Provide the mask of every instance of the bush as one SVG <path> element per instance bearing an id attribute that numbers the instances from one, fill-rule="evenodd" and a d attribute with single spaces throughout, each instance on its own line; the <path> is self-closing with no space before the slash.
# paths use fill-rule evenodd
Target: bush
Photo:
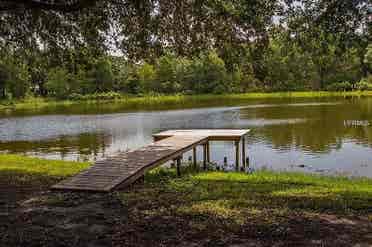
<path id="1" fill-rule="evenodd" d="M 83 95 L 75 93 L 71 94 L 69 97 L 70 100 L 113 100 L 122 98 L 122 96 L 120 93 L 114 92 L 108 92 L 104 93 L 98 93 Z"/>
<path id="2" fill-rule="evenodd" d="M 326 91 L 351 91 L 353 87 L 351 83 L 349 82 L 338 82 L 340 83 L 335 83 L 328 85 L 326 89 L 328 90 Z"/>
<path id="3" fill-rule="evenodd" d="M 372 76 L 371 76 L 367 78 L 364 78 L 359 82 L 356 84 L 358 90 L 363 91 L 372 90 Z"/>
<path id="4" fill-rule="evenodd" d="M 77 93 L 71 93 L 73 94 L 69 95 L 68 99 L 76 101 L 81 100 L 83 100 L 85 96 Z"/>

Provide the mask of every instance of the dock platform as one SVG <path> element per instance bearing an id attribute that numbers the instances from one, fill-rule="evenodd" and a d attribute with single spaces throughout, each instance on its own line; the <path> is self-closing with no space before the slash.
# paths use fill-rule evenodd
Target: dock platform
<path id="1" fill-rule="evenodd" d="M 178 174 L 182 156 L 188 150 L 193 150 L 194 163 L 196 164 L 196 147 L 200 145 L 204 146 L 203 153 L 203 163 L 205 168 L 210 158 L 209 141 L 234 141 L 236 148 L 236 161 L 237 169 L 239 166 L 239 143 L 242 142 L 242 158 L 243 166 L 245 166 L 245 149 L 244 136 L 250 131 L 247 129 L 231 130 L 226 129 L 206 130 L 172 130 L 166 131 L 153 135 L 154 142 L 141 148 L 132 151 L 124 152 L 100 161 L 98 161 L 89 168 L 76 175 L 66 179 L 53 186 L 52 189 L 57 190 L 82 191 L 103 192 L 108 192 L 128 186 L 144 176 L 145 172 L 151 169 L 161 165 L 171 160 L 177 161 L 177 168 Z"/>

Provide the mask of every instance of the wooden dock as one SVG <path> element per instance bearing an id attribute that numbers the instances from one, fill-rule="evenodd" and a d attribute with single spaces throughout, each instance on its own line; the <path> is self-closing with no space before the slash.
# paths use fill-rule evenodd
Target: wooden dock
<path id="1" fill-rule="evenodd" d="M 182 154 L 193 149 L 194 163 L 196 163 L 196 146 L 203 145 L 204 149 L 203 162 L 205 167 L 210 158 L 209 151 L 209 141 L 223 141 L 230 140 L 235 142 L 236 150 L 236 164 L 239 168 L 239 144 L 242 140 L 242 157 L 243 167 L 245 164 L 245 152 L 244 137 L 250 130 L 172 130 L 159 133 L 154 135 L 154 142 L 146 146 L 136 150 L 120 153 L 114 156 L 101 161 L 98 161 L 88 169 L 72 177 L 68 178 L 53 186 L 52 189 L 59 190 L 91 191 L 102 192 L 107 192 L 125 187 L 133 183 L 137 180 L 144 176 L 145 172 L 166 162 L 172 160 L 176 160 L 178 173 L 181 160 Z"/>

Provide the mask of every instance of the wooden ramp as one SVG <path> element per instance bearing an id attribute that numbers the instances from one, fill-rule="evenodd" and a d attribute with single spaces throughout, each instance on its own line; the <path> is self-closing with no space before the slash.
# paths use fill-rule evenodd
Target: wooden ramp
<path id="1" fill-rule="evenodd" d="M 147 170 L 155 167 L 178 157 L 187 151 L 197 146 L 208 142 L 208 136 L 196 135 L 175 135 L 161 140 L 136 150 L 118 154 L 118 155 L 97 162 L 91 167 L 84 171 L 53 186 L 52 189 L 63 190 L 93 191 L 100 192 L 106 192 L 129 185 L 144 175 Z"/>

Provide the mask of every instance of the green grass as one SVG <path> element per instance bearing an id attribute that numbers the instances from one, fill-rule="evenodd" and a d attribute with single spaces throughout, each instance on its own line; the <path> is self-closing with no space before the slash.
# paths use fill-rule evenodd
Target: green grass
<path id="1" fill-rule="evenodd" d="M 83 163 L 62 161 L 48 160 L 28 157 L 17 155 L 0 154 L 0 199 L 2 198 L 10 204 L 29 196 L 35 192 L 46 190 L 48 190 L 50 186 L 64 178 L 75 174 L 89 166 L 89 163 Z"/>
<path id="2" fill-rule="evenodd" d="M 174 169 L 158 168 L 146 174 L 144 184 L 135 185 L 127 190 L 106 194 L 47 192 L 52 183 L 85 169 L 90 164 L 61 161 L 52 161 L 13 155 L 0 155 L 0 209 L 14 215 L 8 219 L 9 230 L 5 235 L 12 246 L 19 241 L 18 231 L 29 243 L 40 244 L 38 237 L 50 237 L 51 244 L 71 239 L 63 226 L 84 225 L 71 234 L 88 240 L 95 239 L 97 235 L 79 229 L 86 229 L 95 224 L 104 226 L 108 235 L 117 245 L 134 246 L 229 246 L 235 243 L 243 245 L 249 243 L 255 246 L 272 246 L 278 242 L 282 246 L 305 246 L 312 241 L 319 241 L 332 244 L 328 246 L 355 246 L 360 243 L 370 243 L 370 237 L 372 218 L 372 179 L 316 176 L 299 173 L 260 171 L 250 174 L 214 172 L 198 172 L 189 168 L 183 168 L 181 177 L 177 177 Z M 12 205 L 19 206 L 19 210 L 9 211 Z"/>
<path id="3" fill-rule="evenodd" d="M 49 108 L 63 107 L 78 106 L 82 104 L 87 105 L 97 104 L 97 102 L 114 102 L 120 104 L 120 107 L 125 108 L 131 108 L 161 105 L 178 104 L 183 104 L 193 102 L 205 102 L 226 100 L 241 101 L 245 100 L 258 99 L 296 98 L 310 98 L 333 97 L 344 97 L 351 96 L 355 97 L 366 96 L 372 96 L 372 91 L 335 92 L 319 91 L 310 91 L 308 92 L 286 92 L 264 93 L 227 94 L 225 95 L 194 95 L 190 96 L 182 95 L 169 95 L 134 97 L 122 96 L 122 98 L 110 100 L 103 100 L 99 101 L 95 100 L 75 101 L 69 100 L 58 100 L 47 98 L 29 98 L 21 100 L 11 101 L 0 101 L 0 111 L 15 110 L 31 110 Z"/>
<path id="4" fill-rule="evenodd" d="M 282 246 L 305 246 L 314 240 L 324 243 L 333 243 L 328 246 L 353 246 L 357 243 L 370 243 L 370 239 L 366 239 L 366 232 L 372 231 L 369 227 L 372 222 L 372 179 L 351 179 L 343 177 L 326 177 L 299 173 L 260 171 L 250 174 L 214 172 L 203 172 L 199 173 L 184 171 L 182 178 L 177 178 L 174 170 L 164 169 L 160 169 L 150 172 L 145 178 L 145 185 L 125 192 L 118 192 L 117 195 L 128 210 L 128 215 L 131 228 L 138 229 L 153 236 L 158 236 L 164 242 L 180 238 L 184 241 L 208 242 L 201 246 L 227 246 L 231 243 L 237 242 L 244 246 L 248 243 L 253 243 L 252 246 L 272 246 L 278 243 Z M 146 234 L 139 234 L 141 239 L 146 239 Z M 190 236 L 185 241 L 184 236 Z M 127 235 L 121 237 L 126 240 Z"/>
<path id="5" fill-rule="evenodd" d="M 292 210 L 311 212 L 328 212 L 344 214 L 352 213 L 363 214 L 372 213 L 372 179 L 362 178 L 331 177 L 305 174 L 301 173 L 258 171 L 252 174 L 213 172 L 196 172 L 189 169 L 185 169 L 181 178 L 176 177 L 174 169 L 158 168 L 146 174 L 145 186 L 138 190 L 130 190 L 124 193 L 119 192 L 120 196 L 126 203 L 133 202 L 139 203 L 140 207 L 146 208 L 147 203 L 159 205 L 153 213 L 160 212 L 162 208 L 176 208 L 176 214 L 201 214 L 205 213 L 217 215 L 221 217 L 232 217 L 239 221 L 248 212 L 255 212 L 259 213 L 266 208 L 279 212 L 288 212 Z M 31 187 L 44 188 L 59 180 L 77 173 L 88 167 L 90 163 L 46 160 L 16 155 L 5 155 L 0 155 L 0 180 L 10 188 L 13 186 L 18 188 Z"/>
<path id="6" fill-rule="evenodd" d="M 239 221 L 245 219 L 244 214 L 255 212 L 259 213 L 268 209 L 283 213 L 288 213 L 292 211 L 313 212 L 328 212 L 338 214 L 367 214 L 372 212 L 372 179 L 362 178 L 331 177 L 299 173 L 260 171 L 250 174 L 216 172 L 188 173 L 181 178 L 176 177 L 174 171 L 167 169 L 159 169 L 149 173 L 146 178 L 148 190 L 138 191 L 124 195 L 125 201 L 134 200 L 139 202 L 156 201 L 160 204 L 165 203 L 169 209 L 172 200 L 165 197 L 172 195 L 182 202 L 176 206 L 178 213 L 185 214 L 201 214 L 206 213 L 228 218 L 232 217 Z"/>
<path id="7" fill-rule="evenodd" d="M 64 161 L 52 160 L 48 160 L 28 157 L 17 155 L 2 154 L 0 157 L 0 172 L 2 173 L 12 171 L 25 174 L 39 174 L 44 176 L 48 176 L 52 177 L 61 178 L 73 175 L 86 168 L 89 167 L 89 163 L 84 163 Z"/>

